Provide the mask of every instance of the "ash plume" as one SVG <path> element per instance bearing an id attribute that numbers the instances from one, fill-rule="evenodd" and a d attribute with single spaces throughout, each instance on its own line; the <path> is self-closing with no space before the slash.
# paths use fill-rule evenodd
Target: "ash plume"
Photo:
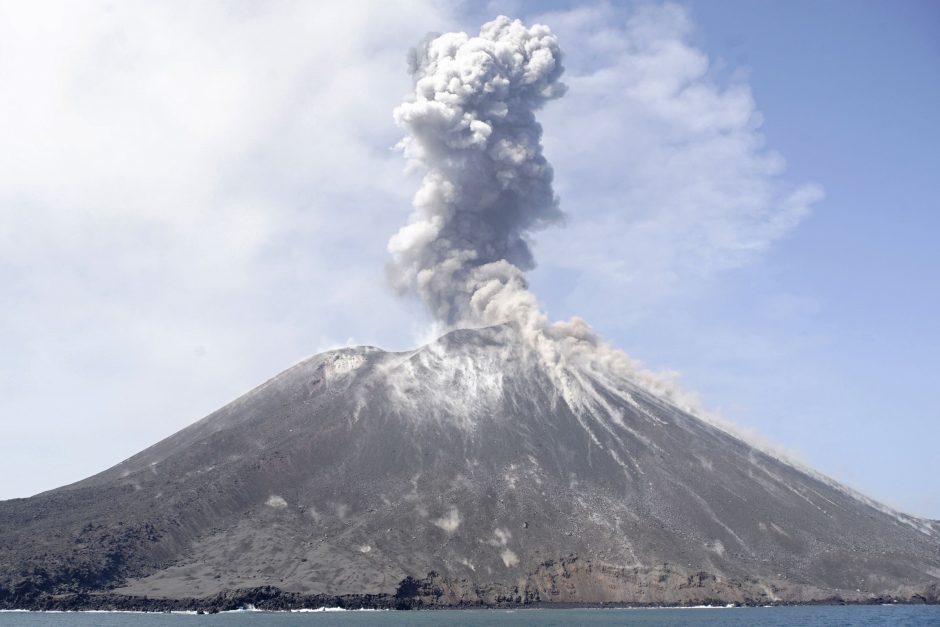
<path id="1" fill-rule="evenodd" d="M 546 26 L 527 27 L 504 16 L 484 25 L 478 37 L 451 32 L 426 41 L 409 58 L 415 82 L 414 95 L 395 110 L 395 119 L 410 135 L 402 144 L 410 161 L 426 170 L 415 198 L 412 219 L 388 243 L 394 258 L 392 281 L 399 290 L 418 293 L 435 319 L 450 327 L 499 321 L 522 303 L 498 303 L 493 301 L 518 299 L 526 290 L 523 272 L 535 266 L 529 243 L 530 233 L 560 221 L 562 217 L 552 186 L 553 171 L 542 153 L 541 129 L 533 113 L 546 102 L 563 94 L 566 88 L 560 81 L 563 70 L 557 39 Z"/>

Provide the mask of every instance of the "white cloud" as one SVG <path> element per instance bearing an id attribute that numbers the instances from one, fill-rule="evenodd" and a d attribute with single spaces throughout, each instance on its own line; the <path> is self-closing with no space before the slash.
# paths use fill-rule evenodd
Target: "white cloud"
<path id="1" fill-rule="evenodd" d="M 385 242 L 408 211 L 414 183 L 402 177 L 402 157 L 390 149 L 400 138 L 390 113 L 410 87 L 405 53 L 426 31 L 449 24 L 447 12 L 432 1 L 393 6 L 380 3 L 170 3 L 41 2 L 0 4 L 0 119 L 4 148 L 0 153 L 0 279 L 5 287 L 0 317 L 0 446 L 61 451 L 56 461 L 0 486 L 0 499 L 55 485 L 108 465 L 199 417 L 319 347 L 351 335 L 370 343 L 405 344 L 412 327 L 408 306 L 391 296 L 384 284 Z M 23 461 L 0 449 L 0 475 L 12 477 Z"/>
<path id="2" fill-rule="evenodd" d="M 643 315 L 675 295 L 690 291 L 720 272 L 749 263 L 803 220 L 822 194 L 818 185 L 792 185 L 783 178 L 784 158 L 766 147 L 759 130 L 762 121 L 747 83 L 725 83 L 716 76 L 706 54 L 691 44 L 692 23 L 685 9 L 677 5 L 644 5 L 628 13 L 603 4 L 540 17 L 552 26 L 566 50 L 568 95 L 547 107 L 541 118 L 545 128 L 547 155 L 555 167 L 562 208 L 571 216 L 566 229 L 540 233 L 537 257 L 542 267 L 535 280 L 559 289 L 554 277 L 574 275 L 568 298 L 588 320 L 598 321 L 607 309 L 618 317 Z"/>

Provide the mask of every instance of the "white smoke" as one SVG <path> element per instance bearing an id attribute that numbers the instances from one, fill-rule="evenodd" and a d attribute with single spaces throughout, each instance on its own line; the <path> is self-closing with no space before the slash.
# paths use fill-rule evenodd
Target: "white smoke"
<path id="1" fill-rule="evenodd" d="M 552 186 L 552 170 L 542 153 L 541 130 L 534 113 L 545 103 L 564 94 L 562 56 L 556 37 L 543 24 L 527 28 L 520 21 L 501 16 L 483 26 L 478 37 L 453 32 L 428 39 L 411 53 L 410 63 L 415 82 L 414 94 L 395 110 L 395 119 L 410 135 L 401 143 L 411 163 L 425 171 L 410 220 L 390 241 L 392 283 L 398 290 L 419 295 L 436 321 L 446 328 L 488 326 L 512 321 L 543 362 L 572 409 L 594 409 L 597 383 L 617 390 L 617 379 L 625 378 L 690 410 L 690 399 L 678 391 L 669 378 L 646 372 L 621 352 L 608 347 L 581 319 L 550 323 L 528 287 L 523 273 L 535 266 L 529 242 L 533 232 L 563 220 Z"/>

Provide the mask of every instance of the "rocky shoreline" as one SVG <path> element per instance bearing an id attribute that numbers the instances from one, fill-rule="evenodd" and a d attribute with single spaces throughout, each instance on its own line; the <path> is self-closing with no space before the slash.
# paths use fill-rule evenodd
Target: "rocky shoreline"
<path id="1" fill-rule="evenodd" d="M 229 590 L 210 596 L 198 598 L 158 598 L 117 594 L 110 592 L 45 593 L 16 597 L 6 591 L 0 591 L 0 610 L 67 611 L 195 612 L 208 614 L 237 610 L 290 611 L 326 608 L 388 610 L 407 610 L 545 608 L 627 608 L 718 606 L 750 607 L 773 606 L 917 604 L 940 605 L 940 586 L 932 584 L 919 591 L 907 591 L 894 595 L 834 595 L 815 598 L 793 598 L 771 599 L 764 595 L 750 595 L 741 587 L 714 595 L 694 594 L 681 601 L 670 602 L 666 597 L 653 600 L 562 601 L 543 598 L 537 593 L 497 585 L 487 586 L 456 598 L 455 591 L 460 588 L 462 582 L 445 580 L 435 573 L 429 573 L 427 577 L 420 580 L 409 577 L 401 581 L 395 594 L 310 595 L 287 591 L 274 586 Z"/>

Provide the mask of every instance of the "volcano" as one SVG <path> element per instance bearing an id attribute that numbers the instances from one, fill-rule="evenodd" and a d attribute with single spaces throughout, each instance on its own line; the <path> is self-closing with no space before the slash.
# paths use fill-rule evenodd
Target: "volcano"
<path id="1" fill-rule="evenodd" d="M 79 482 L 29 498 L 0 502 L 0 607 L 169 609 L 255 606 L 277 608 L 325 605 L 393 607 L 504 605 L 541 603 L 666 605 L 916 601 L 937 602 L 940 579 L 940 523 L 900 514 L 744 441 L 627 378 L 569 367 L 551 370 L 513 323 L 450 333 L 412 352 L 388 352 L 372 347 L 348 348 L 319 354 L 287 370 L 213 414 L 106 471 Z"/>

